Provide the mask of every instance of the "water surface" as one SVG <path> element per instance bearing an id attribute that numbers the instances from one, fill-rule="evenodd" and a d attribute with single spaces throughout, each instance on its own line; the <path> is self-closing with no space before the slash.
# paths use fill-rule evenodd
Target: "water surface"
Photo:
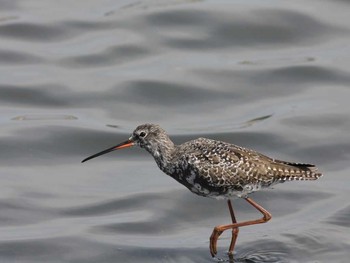
<path id="1" fill-rule="evenodd" d="M 350 208 L 349 194 L 350 126 L 350 43 L 350 7 L 348 1 L 314 1 L 307 3 L 300 1 L 153 1 L 1 1 L 0 6 L 0 165 L 0 262 L 216 262 L 209 255 L 209 237 L 214 225 L 230 223 L 226 202 L 196 196 L 160 171 L 150 156 L 139 149 L 130 149 L 110 154 L 84 164 L 79 163 L 85 157 L 125 140 L 137 125 L 147 122 L 160 123 L 177 143 L 201 136 L 230 142 L 257 150 L 276 158 L 317 164 L 326 176 L 315 182 L 295 182 L 278 185 L 272 190 L 256 193 L 252 197 L 272 213 L 273 218 L 269 223 L 241 229 L 235 253 L 235 262 L 347 262 L 350 246 L 349 224 Z M 261 216 L 243 200 L 233 200 L 239 222 Z M 219 257 L 225 259 L 230 239 L 228 231 L 219 241 Z"/>

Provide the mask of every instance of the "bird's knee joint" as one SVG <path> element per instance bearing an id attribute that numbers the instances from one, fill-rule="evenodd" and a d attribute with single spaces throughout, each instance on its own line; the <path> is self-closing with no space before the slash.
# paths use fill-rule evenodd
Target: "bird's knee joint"
<path id="1" fill-rule="evenodd" d="M 271 220 L 272 217 L 271 214 L 264 214 L 264 217 L 263 218 L 265 222 L 266 222 L 270 220 Z"/>
<path id="2" fill-rule="evenodd" d="M 233 234 L 236 235 L 239 233 L 239 228 L 233 228 L 232 231 Z"/>
<path id="3" fill-rule="evenodd" d="M 215 227 L 214 228 L 214 232 L 219 233 L 223 231 L 217 226 Z"/>

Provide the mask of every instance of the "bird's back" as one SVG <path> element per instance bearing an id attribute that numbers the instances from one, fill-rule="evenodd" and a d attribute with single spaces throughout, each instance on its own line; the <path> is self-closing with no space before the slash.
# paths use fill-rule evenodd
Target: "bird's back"
<path id="1" fill-rule="evenodd" d="M 293 180 L 316 180 L 322 175 L 314 165 L 289 162 L 274 159 L 252 150 L 224 142 L 203 138 L 199 138 L 177 146 L 173 162 L 177 163 L 178 169 L 174 170 L 173 177 L 186 186 L 192 191 L 200 195 L 218 197 L 244 196 L 261 188 L 268 187 L 276 183 Z"/>

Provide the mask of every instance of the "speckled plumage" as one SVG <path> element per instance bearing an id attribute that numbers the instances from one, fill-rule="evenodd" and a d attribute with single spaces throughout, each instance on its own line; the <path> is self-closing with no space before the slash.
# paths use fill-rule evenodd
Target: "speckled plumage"
<path id="1" fill-rule="evenodd" d="M 133 133 L 130 139 L 136 142 L 140 147 L 144 148 L 152 154 L 156 162 L 161 170 L 185 186 L 194 193 L 203 196 L 218 198 L 246 197 L 249 194 L 262 188 L 268 187 L 277 183 L 293 180 L 315 180 L 322 176 L 314 165 L 288 162 L 273 159 L 255 151 L 228 143 L 204 138 L 200 138 L 186 142 L 180 145 L 174 145 L 166 133 L 160 126 L 152 124 L 145 124 L 137 127 Z M 147 135 L 143 138 L 139 135 L 143 132 Z"/>
<path id="2" fill-rule="evenodd" d="M 151 153 L 160 169 L 188 188 L 192 192 L 201 196 L 226 199 L 229 207 L 232 223 L 227 225 L 220 225 L 215 227 L 210 238 L 210 252 L 213 257 L 217 254 L 217 240 L 224 231 L 232 228 L 232 235 L 228 253 L 232 256 L 240 227 L 257 224 L 265 223 L 271 219 L 271 214 L 247 195 L 251 193 L 278 183 L 293 180 L 316 180 L 322 175 L 314 165 L 288 162 L 273 159 L 255 151 L 224 142 L 203 138 L 199 138 L 176 146 L 160 126 L 152 124 L 145 124 L 137 127 L 130 138 L 124 142 L 84 159 L 83 162 L 112 151 L 137 145 Z M 262 214 L 262 218 L 237 223 L 230 199 L 233 197 L 242 197 Z"/>

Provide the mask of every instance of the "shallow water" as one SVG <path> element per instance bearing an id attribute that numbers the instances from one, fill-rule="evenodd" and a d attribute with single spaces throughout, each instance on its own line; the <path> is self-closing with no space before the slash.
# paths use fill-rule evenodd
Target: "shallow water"
<path id="1" fill-rule="evenodd" d="M 278 185 L 272 190 L 255 193 L 252 197 L 272 213 L 273 219 L 266 224 L 241 229 L 234 257 L 236 262 L 347 262 L 350 248 L 349 222 L 350 210 L 349 192 L 350 126 L 350 34 L 349 3 L 345 1 L 209 1 L 28 1 L 0 1 L 0 165 L 0 262 L 216 262 L 209 255 L 209 236 L 214 225 L 230 223 L 226 202 L 196 196 L 160 171 L 148 153 L 135 148 L 109 154 L 84 164 L 79 163 L 83 158 L 125 140 L 138 124 L 152 122 L 161 124 L 177 143 L 201 136 L 227 141 L 257 150 L 280 159 L 317 164 L 325 176 L 315 182 L 294 182 Z M 243 200 L 233 200 L 238 221 L 261 216 Z M 226 253 L 230 240 L 229 233 L 224 233 L 219 242 L 219 258 L 228 260 Z"/>

